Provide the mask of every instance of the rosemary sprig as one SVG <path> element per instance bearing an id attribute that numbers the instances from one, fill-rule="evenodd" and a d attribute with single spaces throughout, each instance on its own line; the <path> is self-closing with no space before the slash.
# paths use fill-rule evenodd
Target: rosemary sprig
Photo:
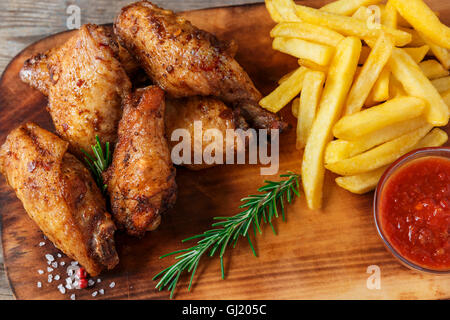
<path id="1" fill-rule="evenodd" d="M 202 256 L 207 252 L 211 258 L 217 252 L 219 252 L 222 278 L 225 279 L 223 259 L 226 248 L 231 245 L 234 248 L 240 236 L 247 238 L 254 256 L 258 256 L 257 255 L 249 235 L 249 230 L 252 226 L 256 235 L 257 230 L 261 235 L 261 223 L 268 223 L 276 235 L 272 220 L 279 217 L 278 208 L 280 208 L 283 221 L 285 220 L 285 212 L 284 201 L 291 203 L 294 196 L 299 196 L 299 175 L 291 172 L 279 176 L 286 179 L 278 182 L 266 181 L 264 186 L 258 189 L 259 194 L 248 196 L 240 200 L 245 203 L 238 207 L 245 210 L 231 217 L 217 217 L 213 220 L 222 220 L 213 224 L 211 229 L 201 234 L 193 236 L 182 241 L 183 242 L 195 239 L 199 239 L 196 245 L 189 248 L 175 251 L 162 256 L 159 258 L 180 254 L 174 258 L 178 261 L 155 276 L 152 280 L 160 279 L 156 286 L 160 291 L 167 286 L 167 291 L 171 291 L 170 298 L 172 298 L 181 274 L 185 271 L 191 274 L 188 290 L 190 291 L 199 262 Z"/>
<path id="2" fill-rule="evenodd" d="M 91 155 L 86 151 L 82 148 L 81 149 L 85 156 L 84 159 L 88 167 L 92 173 L 97 184 L 100 189 L 105 193 L 107 186 L 103 181 L 102 173 L 109 167 L 112 161 L 109 142 L 105 142 L 105 150 L 104 152 L 99 138 L 96 134 L 96 144 L 91 146 L 94 156 Z"/>

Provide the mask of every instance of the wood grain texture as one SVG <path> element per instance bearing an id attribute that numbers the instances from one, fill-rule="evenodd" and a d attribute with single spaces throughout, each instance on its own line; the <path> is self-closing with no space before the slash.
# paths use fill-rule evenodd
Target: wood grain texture
<path id="1" fill-rule="evenodd" d="M 441 299 L 450 298 L 450 276 L 437 276 L 416 273 L 400 265 L 385 249 L 375 230 L 372 214 L 372 194 L 361 196 L 351 194 L 335 186 L 333 174 L 327 172 L 324 193 L 324 208 L 319 211 L 308 210 L 303 197 L 288 208 L 287 223 L 279 221 L 276 225 L 278 236 L 273 235 L 268 227 L 257 239 L 258 258 L 253 257 L 246 241 L 241 241 L 226 259 L 227 280 L 221 280 L 218 258 L 205 259 L 199 269 L 196 282 L 191 293 L 186 292 L 188 277 L 183 277 L 176 298 L 181 299 L 345 299 Z M 97 298 L 132 299 L 166 299 L 168 293 L 155 291 L 152 276 L 174 262 L 170 257 L 159 261 L 158 256 L 189 245 L 179 243 L 183 239 L 206 230 L 212 222 L 212 217 L 236 214 L 240 198 L 255 191 L 267 177 L 260 176 L 258 166 L 244 165 L 226 165 L 195 173 L 182 168 L 177 169 L 177 181 L 180 191 L 176 207 L 165 216 L 159 229 L 139 241 L 120 234 L 116 237 L 121 261 L 116 269 L 102 275 L 103 284 L 94 289 L 77 291 L 77 298 L 91 298 L 90 293 L 100 287 L 106 288 L 106 294 Z M 296 67 L 296 60 L 271 49 L 271 41 L 268 35 L 273 24 L 262 5 L 187 12 L 183 14 L 195 24 L 225 39 L 235 38 L 239 46 L 237 59 L 249 73 L 258 88 L 265 94 L 275 87 L 276 79 Z M 26 214 L 20 202 L 1 178 L 0 187 L 0 202 L 5 263 L 13 292 L 18 299 L 55 299 L 68 298 L 57 291 L 55 283 L 46 284 L 46 276 L 37 275 L 36 269 L 46 269 L 44 254 L 58 252 L 51 244 L 38 247 L 43 235 Z M 30 46 L 11 62 L 0 83 L 0 112 L 2 123 L 0 130 L 0 144 L 11 129 L 24 121 L 32 120 L 52 131 L 51 119 L 45 110 L 46 100 L 41 94 L 19 81 L 18 74 L 24 60 L 33 53 L 44 50 L 64 41 L 71 33 L 64 33 L 50 37 Z M 280 172 L 291 170 L 299 172 L 301 153 L 295 150 L 295 131 L 291 130 L 281 138 Z M 369 265 L 378 265 L 381 269 L 381 290 L 369 290 L 366 286 L 368 275 L 366 271 Z M 432 7 L 440 11 L 444 21 L 449 24 L 450 9 L 446 2 L 435 0 Z M 282 113 L 291 124 L 296 124 L 288 107 Z M 111 281 L 117 282 L 114 290 L 106 287 Z M 36 281 L 43 281 L 43 289 L 36 288 Z M 314 7 L 319 3 L 311 1 Z"/>

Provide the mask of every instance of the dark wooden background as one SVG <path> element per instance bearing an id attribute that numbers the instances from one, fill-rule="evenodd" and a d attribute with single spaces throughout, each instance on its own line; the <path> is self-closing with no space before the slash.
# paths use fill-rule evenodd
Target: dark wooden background
<path id="1" fill-rule="evenodd" d="M 55 33 L 67 30 L 67 19 L 69 15 L 66 12 L 68 6 L 77 5 L 81 10 L 81 24 L 88 23 L 104 24 L 112 22 L 119 9 L 134 0 L 48 0 L 44 1 L 28 0 L 0 0 L 0 75 L 4 71 L 10 60 L 24 48 L 36 41 Z M 175 11 L 183 11 L 204 8 L 262 2 L 257 0 L 153 0 L 154 3 Z M 0 249 L 0 300 L 13 299 L 3 267 L 3 253 Z"/>

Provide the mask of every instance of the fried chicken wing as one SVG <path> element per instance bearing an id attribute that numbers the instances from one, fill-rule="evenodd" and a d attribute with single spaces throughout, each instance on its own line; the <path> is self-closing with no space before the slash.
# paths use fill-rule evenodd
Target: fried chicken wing
<path id="1" fill-rule="evenodd" d="M 197 96 L 193 97 L 178 99 L 166 99 L 165 125 L 171 151 L 180 142 L 171 140 L 172 133 L 178 129 L 184 129 L 189 133 L 191 149 L 190 152 L 191 156 L 189 162 L 181 164 L 192 170 L 201 170 L 215 165 L 218 163 L 210 164 L 203 163 L 199 164 L 194 164 L 193 157 L 194 153 L 203 154 L 206 148 L 213 149 L 218 151 L 217 157 L 224 159 L 226 152 L 226 140 L 221 140 L 217 141 L 215 137 L 208 134 L 208 130 L 218 130 L 221 136 L 225 139 L 227 129 L 233 130 L 237 128 L 248 128 L 245 120 L 237 113 L 229 108 L 221 101 L 213 97 L 208 97 Z M 233 142 L 230 152 L 235 153 L 235 145 Z M 199 139 L 195 140 L 196 136 L 202 137 Z"/>
<path id="2" fill-rule="evenodd" d="M 70 257 L 83 265 L 91 276 L 97 275 L 104 269 L 112 269 L 118 262 L 114 241 L 115 226 L 106 208 L 105 201 L 89 172 L 73 155 L 67 152 L 68 144 L 55 135 L 32 123 L 27 123 L 13 130 L 8 136 L 5 143 L 0 149 L 0 171 L 5 177 L 9 185 L 15 190 L 17 197 L 21 200 L 26 211 L 50 240 L 60 249 Z"/>
<path id="3" fill-rule="evenodd" d="M 136 90 L 125 102 L 123 116 L 119 124 L 118 141 L 114 151 L 112 164 L 104 174 L 104 179 L 109 191 L 113 216 L 120 227 L 124 227 L 129 235 L 142 236 L 146 231 L 155 229 L 159 224 L 161 214 L 173 206 L 176 199 L 175 169 L 172 164 L 168 145 L 165 137 L 164 120 L 165 107 L 164 98 L 164 92 L 155 86 Z"/>
<path id="4" fill-rule="evenodd" d="M 170 11 L 161 9 L 147 1 L 141 1 L 128 5 L 122 9 L 114 24 L 114 30 L 120 42 L 140 63 L 147 73 L 149 77 L 173 98 L 178 98 L 198 95 L 205 96 L 212 95 L 237 108 L 241 108 L 243 114 L 251 125 L 257 128 L 283 128 L 287 125 L 278 119 L 277 116 L 259 107 L 257 102 L 263 97 L 255 87 L 248 75 L 233 57 L 236 50 L 235 46 L 219 40 L 213 35 L 197 28 L 188 21 Z"/>
<path id="5" fill-rule="evenodd" d="M 21 79 L 49 96 L 48 108 L 58 134 L 70 143 L 70 151 L 77 155 L 82 155 L 81 149 L 90 150 L 90 146 L 95 144 L 95 138 L 97 134 L 102 142 L 115 142 L 117 138 L 117 126 L 122 114 L 121 104 L 123 99 L 127 96 L 131 89 L 131 83 L 124 69 L 118 59 L 119 49 L 113 40 L 107 28 L 94 25 L 85 25 L 62 46 L 31 58 L 25 63 L 21 73 Z"/>

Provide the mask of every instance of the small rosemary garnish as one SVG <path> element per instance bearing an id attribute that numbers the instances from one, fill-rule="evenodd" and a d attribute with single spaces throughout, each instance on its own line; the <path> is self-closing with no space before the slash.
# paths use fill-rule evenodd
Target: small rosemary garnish
<path id="1" fill-rule="evenodd" d="M 202 255 L 208 252 L 210 257 L 219 251 L 222 279 L 225 279 L 223 257 L 227 246 L 232 246 L 234 248 L 240 236 L 247 238 L 251 249 L 254 255 L 257 256 L 248 232 L 249 228 L 253 226 L 254 232 L 256 237 L 256 229 L 261 235 L 261 222 L 268 223 L 271 227 L 274 233 L 276 233 L 271 220 L 279 217 L 277 207 L 281 208 L 281 214 L 284 222 L 285 216 L 284 201 L 291 203 L 294 195 L 299 196 L 299 175 L 291 172 L 279 176 L 288 179 L 277 182 L 269 181 L 265 181 L 266 185 L 258 189 L 259 194 L 246 197 L 240 200 L 244 202 L 239 208 L 245 208 L 245 210 L 231 217 L 215 217 L 214 220 L 223 220 L 212 224 L 213 228 L 201 234 L 193 236 L 182 241 L 185 242 L 194 239 L 200 239 L 197 244 L 189 248 L 178 250 L 160 257 L 161 258 L 178 254 L 175 258 L 177 262 L 157 274 L 153 279 L 154 280 L 161 278 L 155 287 L 161 291 L 165 286 L 171 293 L 169 298 L 173 297 L 174 291 L 182 272 L 186 271 L 191 274 L 188 290 L 192 287 L 193 279 Z"/>
<path id="2" fill-rule="evenodd" d="M 109 142 L 105 142 L 105 152 L 104 152 L 99 138 L 96 134 L 96 139 L 97 143 L 91 146 L 94 156 L 94 157 L 87 152 L 82 148 L 81 149 L 85 156 L 84 159 L 90 170 L 91 171 L 98 186 L 102 190 L 103 194 L 106 190 L 107 186 L 103 181 L 102 173 L 109 167 L 112 161 Z"/>

